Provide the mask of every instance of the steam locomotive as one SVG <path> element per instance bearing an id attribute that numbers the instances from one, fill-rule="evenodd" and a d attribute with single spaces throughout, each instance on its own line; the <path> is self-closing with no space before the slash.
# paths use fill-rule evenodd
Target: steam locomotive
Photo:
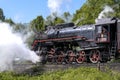
<path id="1" fill-rule="evenodd" d="M 42 57 L 42 62 L 44 63 L 48 62 L 52 63 L 56 63 L 60 64 L 65 63 L 70 63 L 75 62 L 81 64 L 79 63 L 89 62 L 93 63 L 104 62 L 110 61 L 111 59 L 115 59 L 119 58 L 120 50 L 120 20 L 116 18 L 103 18 L 105 19 L 100 19 L 95 23 L 97 24 L 78 26 L 76 26 L 72 23 L 60 24 L 53 26 L 48 26 L 46 31 L 45 31 L 42 33 L 37 34 L 37 36 L 33 42 L 32 47 L 34 48 L 32 48 L 38 55 Z"/>

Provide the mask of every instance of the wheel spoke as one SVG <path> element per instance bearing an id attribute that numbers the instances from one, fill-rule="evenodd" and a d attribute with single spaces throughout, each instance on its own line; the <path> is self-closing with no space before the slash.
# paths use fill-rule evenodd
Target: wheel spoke
<path id="1" fill-rule="evenodd" d="M 60 51 L 60 53 L 57 58 L 56 61 L 57 63 L 61 64 L 64 60 L 64 52 L 62 51 Z"/>
<path id="2" fill-rule="evenodd" d="M 48 55 L 47 61 L 49 62 L 53 62 L 53 58 L 54 60 L 53 55 Z"/>
<path id="3" fill-rule="evenodd" d="M 66 61 L 68 63 L 70 63 L 74 61 L 75 59 L 75 55 L 73 51 L 69 51 L 67 52 L 68 56 L 67 54 L 68 58 Z"/>
<path id="4" fill-rule="evenodd" d="M 54 60 L 55 50 L 56 49 L 52 48 L 48 51 L 47 55 L 48 54 L 47 62 L 48 60 L 48 62 L 52 62 L 53 64 Z"/>
<path id="5" fill-rule="evenodd" d="M 100 52 L 97 50 L 93 50 L 90 52 L 90 56 L 89 57 L 91 62 L 93 63 L 97 63 L 100 59 Z"/>
<path id="6" fill-rule="evenodd" d="M 78 58 L 77 56 L 76 61 L 78 63 L 83 63 L 85 61 L 86 57 L 85 56 L 85 52 L 84 51 L 80 51 L 78 54 Z"/>

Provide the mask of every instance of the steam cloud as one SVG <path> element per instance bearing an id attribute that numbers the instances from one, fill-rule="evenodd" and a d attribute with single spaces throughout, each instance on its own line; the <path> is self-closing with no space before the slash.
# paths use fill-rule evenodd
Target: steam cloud
<path id="1" fill-rule="evenodd" d="M 16 58 L 19 58 L 21 60 L 28 60 L 33 62 L 34 63 L 39 61 L 39 57 L 32 51 L 27 48 L 24 43 L 22 39 L 19 35 L 20 34 L 16 34 L 12 32 L 12 27 L 10 27 L 10 25 L 5 23 L 1 23 L 0 21 L 0 72 L 3 71 L 8 70 L 12 70 L 13 68 L 13 63 Z"/>
<path id="2" fill-rule="evenodd" d="M 105 17 L 105 13 L 111 12 L 115 12 L 114 11 L 111 7 L 106 5 L 104 8 L 104 10 L 99 14 L 98 19 L 100 19 L 104 17 Z"/>
<path id="3" fill-rule="evenodd" d="M 48 8 L 50 9 L 51 13 L 54 12 L 59 12 L 61 5 L 63 1 L 64 0 L 48 0 Z"/>
<path id="4" fill-rule="evenodd" d="M 68 5 L 71 1 L 72 0 L 48 0 L 47 4 L 48 2 L 48 7 L 51 13 L 58 12 L 58 14 L 61 10 L 62 4 L 64 4 L 64 2 L 67 3 L 67 4 L 66 3 L 64 8 L 68 9 L 69 7 L 69 5 Z"/>
<path id="5" fill-rule="evenodd" d="M 110 12 L 114 12 L 114 11 L 110 6 L 106 5 L 103 10 L 104 11 L 101 11 L 97 19 L 96 18 L 96 23 L 98 19 L 106 18 L 106 15 L 104 15 Z"/>

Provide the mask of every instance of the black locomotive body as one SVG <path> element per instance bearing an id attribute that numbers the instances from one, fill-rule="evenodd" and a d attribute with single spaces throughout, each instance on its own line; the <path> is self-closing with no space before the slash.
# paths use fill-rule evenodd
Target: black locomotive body
<path id="1" fill-rule="evenodd" d="M 114 58 L 118 58 L 120 50 L 120 20 L 112 18 L 113 19 L 108 18 L 106 19 L 105 19 L 97 20 L 99 21 L 95 24 L 91 25 L 75 26 L 73 23 L 61 24 L 54 26 L 49 26 L 47 30 L 42 34 L 38 35 L 40 36 L 36 38 L 33 43 L 33 50 L 37 52 L 36 53 L 42 57 L 42 62 L 49 62 L 64 63 L 62 62 L 69 63 L 75 62 L 79 63 L 88 62 L 96 63 L 100 61 L 102 62 L 104 61 L 108 61 Z"/>

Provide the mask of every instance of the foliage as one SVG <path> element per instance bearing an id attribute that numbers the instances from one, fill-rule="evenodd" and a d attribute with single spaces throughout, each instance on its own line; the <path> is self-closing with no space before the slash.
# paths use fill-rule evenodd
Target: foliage
<path id="1" fill-rule="evenodd" d="M 10 25 L 14 25 L 15 24 L 12 19 L 5 19 L 4 23 L 5 22 L 6 22 L 10 24 Z"/>
<path id="2" fill-rule="evenodd" d="M 113 0 L 87 0 L 85 4 L 78 10 L 76 10 L 76 12 L 73 17 L 73 21 L 78 25 L 91 24 L 95 23 L 95 20 L 98 16 L 100 12 L 104 9 L 105 5 L 111 6 L 111 8 L 114 4 L 115 6 L 115 1 Z M 118 14 L 120 13 L 120 12 L 115 14 L 119 15 Z M 114 11 L 116 12 L 116 10 Z M 116 16 L 118 17 L 120 16 Z"/>
<path id="3" fill-rule="evenodd" d="M 45 21 L 46 25 L 52 26 L 53 25 L 54 25 L 53 21 L 53 17 L 50 15 L 46 17 L 46 23 Z"/>
<path id="4" fill-rule="evenodd" d="M 59 17 L 55 17 L 54 21 L 54 25 L 62 23 L 64 23 L 64 20 L 63 19 Z"/>
<path id="5" fill-rule="evenodd" d="M 45 29 L 44 20 L 42 16 L 37 16 L 37 18 L 32 20 L 31 23 L 31 28 L 34 30 L 39 32 L 44 30 Z"/>
<path id="6" fill-rule="evenodd" d="M 0 7 L 0 20 L 3 21 L 5 20 L 5 17 L 2 9 Z"/>
<path id="7" fill-rule="evenodd" d="M 114 63 L 120 63 L 120 59 L 113 59 L 109 62 Z"/>
<path id="8" fill-rule="evenodd" d="M 95 68 L 87 68 L 83 67 L 85 68 L 81 68 L 71 69 L 65 70 L 59 71 L 61 70 L 54 72 L 50 72 L 39 75 L 34 76 L 24 75 L 16 75 L 12 73 L 8 72 L 6 72 L 0 73 L 0 79 L 3 80 L 120 80 L 120 73 L 108 70 L 107 72 L 103 72 L 99 71 Z"/>
<path id="9" fill-rule="evenodd" d="M 15 26 L 13 26 L 14 31 L 16 32 L 23 33 L 25 29 L 26 28 L 24 24 L 20 23 L 16 23 L 18 24 L 15 24 Z"/>
<path id="10" fill-rule="evenodd" d="M 47 17 L 46 20 L 46 25 L 53 26 L 57 24 L 64 23 L 65 21 L 65 20 L 58 16 L 57 17 L 57 13 L 53 13 Z"/>
<path id="11" fill-rule="evenodd" d="M 115 11 L 114 15 L 115 17 L 119 17 L 120 19 L 120 0 L 115 0 L 115 6 L 114 4 L 113 8 Z"/>
<path id="12" fill-rule="evenodd" d="M 68 12 L 64 12 L 62 16 L 63 16 L 63 18 L 66 23 L 71 22 L 72 15 Z"/>

